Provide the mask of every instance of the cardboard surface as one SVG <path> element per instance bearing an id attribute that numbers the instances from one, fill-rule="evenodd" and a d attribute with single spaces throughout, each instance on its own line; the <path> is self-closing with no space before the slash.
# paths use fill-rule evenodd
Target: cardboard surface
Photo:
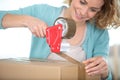
<path id="1" fill-rule="evenodd" d="M 1 59 L 0 62 L 0 80 L 78 80 L 78 70 L 79 69 L 77 64 L 73 64 L 69 62 L 60 61 L 52 60 L 36 59 L 38 60 L 34 59 L 18 58 L 16 59 Z M 80 80 L 84 79 L 87 80 L 99 80 L 99 77 L 97 77 L 91 76 L 93 77 L 87 76 L 84 74 L 80 75 L 79 76 L 81 78 Z M 82 66 L 81 67 L 79 71 L 81 72 L 79 73 L 85 73 Z"/>

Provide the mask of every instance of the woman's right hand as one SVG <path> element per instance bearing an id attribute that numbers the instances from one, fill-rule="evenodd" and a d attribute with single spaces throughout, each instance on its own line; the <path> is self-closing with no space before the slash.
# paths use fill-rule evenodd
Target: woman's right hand
<path id="1" fill-rule="evenodd" d="M 25 20 L 25 24 L 29 29 L 32 33 L 34 35 L 37 37 L 45 37 L 46 33 L 46 29 L 48 26 L 45 22 L 37 18 L 30 16 L 26 16 L 28 17 L 26 21 Z"/>

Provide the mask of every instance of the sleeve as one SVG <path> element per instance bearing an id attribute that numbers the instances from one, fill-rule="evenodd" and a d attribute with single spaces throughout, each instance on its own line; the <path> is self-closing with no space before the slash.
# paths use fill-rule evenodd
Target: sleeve
<path id="1" fill-rule="evenodd" d="M 95 35 L 95 39 L 94 50 L 94 54 L 92 55 L 97 56 L 103 56 L 107 61 L 109 68 L 109 72 L 108 76 L 106 80 L 112 80 L 112 73 L 111 68 L 109 64 L 110 64 L 109 61 L 109 37 L 108 30 L 96 30 Z"/>
<path id="2" fill-rule="evenodd" d="M 19 10 L 14 10 L 4 11 L 0 11 L 0 29 L 3 29 L 2 22 L 3 17 L 8 13 L 11 14 L 15 14 L 24 15 L 28 15 L 40 18 L 40 16 L 44 16 L 43 12 L 46 13 L 48 13 L 44 11 L 47 11 L 44 9 L 49 9 L 47 4 L 36 4 L 31 6 L 30 6 L 18 9 Z"/>
<path id="3" fill-rule="evenodd" d="M 96 56 L 102 56 L 107 57 L 109 52 L 109 37 L 108 30 L 98 30 L 100 29 L 96 30 L 94 34 L 95 34 L 94 38 L 95 38 L 94 48 L 93 51 L 93 55 Z"/>
<path id="4" fill-rule="evenodd" d="M 3 17 L 7 14 L 9 13 L 10 14 L 22 14 L 20 15 L 25 14 L 31 15 L 32 8 L 30 7 L 26 7 L 28 8 L 22 8 L 18 10 L 14 10 L 6 11 L 0 11 L 0 29 L 3 29 L 2 22 Z"/>
<path id="5" fill-rule="evenodd" d="M 0 12 L 0 29 L 3 29 L 2 24 L 2 19 L 5 14 L 5 12 L 1 11 Z"/>

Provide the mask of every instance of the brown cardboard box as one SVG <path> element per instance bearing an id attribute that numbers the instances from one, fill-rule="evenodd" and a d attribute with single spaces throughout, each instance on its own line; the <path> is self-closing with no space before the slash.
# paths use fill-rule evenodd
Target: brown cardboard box
<path id="1" fill-rule="evenodd" d="M 77 64 L 73 64 L 69 62 L 60 61 L 52 60 L 36 59 L 19 58 L 15 59 L 1 59 L 0 62 L 0 80 L 78 80 L 78 69 L 79 69 Z M 99 80 L 99 77 L 94 76 L 90 77 L 91 76 L 87 76 L 84 74 L 83 76 L 83 73 L 85 73 L 82 66 L 81 66 L 80 70 L 79 70 L 82 75 L 79 75 L 80 79 L 81 80 Z"/>

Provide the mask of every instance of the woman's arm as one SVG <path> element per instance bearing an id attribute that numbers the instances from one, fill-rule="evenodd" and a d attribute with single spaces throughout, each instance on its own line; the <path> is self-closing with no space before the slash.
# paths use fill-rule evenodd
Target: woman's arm
<path id="1" fill-rule="evenodd" d="M 5 28 L 20 27 L 24 27 L 28 24 L 25 23 L 28 17 L 24 15 L 15 15 L 11 14 L 7 14 L 3 17 L 2 22 L 2 26 Z"/>
<path id="2" fill-rule="evenodd" d="M 11 14 L 7 14 L 3 17 L 2 22 L 2 26 L 5 28 L 20 27 L 28 27 L 33 34 L 38 37 L 44 37 L 46 33 L 47 24 L 43 21 L 37 18 L 31 16 L 25 15 L 19 15 Z"/>

